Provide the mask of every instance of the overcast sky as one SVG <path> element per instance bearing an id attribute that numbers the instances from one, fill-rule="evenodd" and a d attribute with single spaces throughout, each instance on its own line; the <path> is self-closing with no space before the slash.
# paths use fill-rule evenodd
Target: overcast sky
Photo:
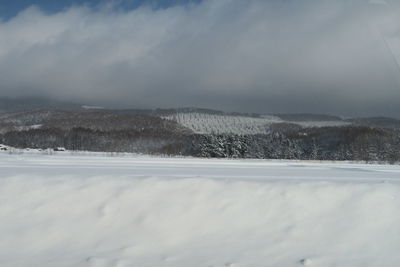
<path id="1" fill-rule="evenodd" d="M 0 4 L 0 97 L 40 96 L 103 106 L 142 108 L 195 106 L 237 111 L 266 113 L 287 112 L 304 112 L 327 113 L 349 116 L 400 116 L 400 1 L 366 0 L 212 0 L 196 1 L 85 1 L 62 0 L 57 7 L 51 6 L 52 1 L 35 1 L 19 0 Z"/>

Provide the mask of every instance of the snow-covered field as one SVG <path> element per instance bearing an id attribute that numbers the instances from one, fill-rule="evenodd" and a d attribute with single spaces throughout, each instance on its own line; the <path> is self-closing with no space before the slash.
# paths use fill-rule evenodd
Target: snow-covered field
<path id="1" fill-rule="evenodd" d="M 52 155 L 34 153 L 14 154 L 0 153 L 0 267 L 35 266 L 113 266 L 234 267 L 255 267 L 336 266 L 341 267 L 400 266 L 400 166 L 305 162 L 250 160 L 226 160 L 135 157 L 127 155 L 118 157 L 95 155 L 71 155 L 67 151 Z"/>

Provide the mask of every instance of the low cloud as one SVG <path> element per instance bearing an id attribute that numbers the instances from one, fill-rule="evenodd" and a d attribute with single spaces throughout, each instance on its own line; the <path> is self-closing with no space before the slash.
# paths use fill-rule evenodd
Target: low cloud
<path id="1" fill-rule="evenodd" d="M 0 96 L 14 97 L 23 96 L 41 96 L 109 106 L 145 108 L 194 106 L 253 112 L 315 112 L 357 116 L 372 115 L 386 115 L 400 117 L 400 5 L 394 1 L 342 0 L 333 1 L 293 0 L 281 1 L 249 0 L 208 0 L 193 4 L 188 4 L 159 9 L 144 6 L 130 11 L 124 11 L 112 5 L 107 5 L 103 8 L 72 7 L 56 14 L 46 14 L 36 7 L 28 8 L 7 21 L 0 22 Z"/>

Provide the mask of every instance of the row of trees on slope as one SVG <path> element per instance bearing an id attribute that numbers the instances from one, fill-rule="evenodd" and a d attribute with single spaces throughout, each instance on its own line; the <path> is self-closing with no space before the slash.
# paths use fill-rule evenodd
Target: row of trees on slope
<path id="1" fill-rule="evenodd" d="M 175 129 L 168 130 L 164 129 L 145 128 L 138 130 L 117 130 L 103 131 L 79 127 L 70 129 L 52 128 L 29 129 L 22 131 L 10 131 L 0 136 L 0 142 L 7 145 L 20 148 L 47 148 L 64 147 L 70 150 L 78 150 L 120 152 L 153 153 L 176 155 L 185 155 L 201 157 L 238 158 L 296 159 L 319 160 L 357 160 L 400 162 L 400 133 L 396 131 L 377 129 L 365 127 L 345 126 L 347 127 L 331 127 L 299 129 L 289 128 L 285 130 L 275 131 L 268 134 L 247 135 L 229 134 L 205 134 L 177 133 Z"/>
<path id="2" fill-rule="evenodd" d="M 21 148 L 38 148 L 42 149 L 51 148 L 63 147 L 69 150 L 80 150 L 95 151 L 116 152 L 157 153 L 167 153 L 163 151 L 169 147 L 170 153 L 179 153 L 174 151 L 170 148 L 177 148 L 182 146 L 180 144 L 182 139 L 179 135 L 166 131 L 162 132 L 145 129 L 139 131 L 133 130 L 103 131 L 79 127 L 77 128 L 67 129 L 51 128 L 31 129 L 23 131 L 11 131 L 6 133 L 1 136 L 1 143 L 14 147 Z"/>
<path id="3" fill-rule="evenodd" d="M 375 161 L 400 162 L 400 136 L 399 132 L 363 127 L 345 126 L 347 127 L 334 127 L 310 128 L 299 131 L 275 132 L 264 135 L 234 135 L 230 134 L 214 135 L 199 135 L 195 136 L 191 144 L 191 150 L 190 154 L 202 157 L 222 157 L 245 158 L 291 159 L 322 160 L 356 160 Z"/>

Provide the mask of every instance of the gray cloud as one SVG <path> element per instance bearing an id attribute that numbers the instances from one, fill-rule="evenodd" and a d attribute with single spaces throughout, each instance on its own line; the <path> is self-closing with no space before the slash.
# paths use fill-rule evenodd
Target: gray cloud
<path id="1" fill-rule="evenodd" d="M 165 107 L 196 106 L 255 112 L 317 112 L 347 115 L 386 115 L 400 117 L 400 4 L 394 1 L 340 0 L 335 1 L 293 0 L 272 1 L 254 0 L 208 0 L 201 3 L 154 10 L 146 7 L 124 12 L 111 8 L 93 10 L 86 7 L 75 7 L 56 14 L 45 14 L 33 7 L 22 12 L 10 20 L 0 23 L 0 96 L 45 96 L 88 103 L 129 107 Z"/>

